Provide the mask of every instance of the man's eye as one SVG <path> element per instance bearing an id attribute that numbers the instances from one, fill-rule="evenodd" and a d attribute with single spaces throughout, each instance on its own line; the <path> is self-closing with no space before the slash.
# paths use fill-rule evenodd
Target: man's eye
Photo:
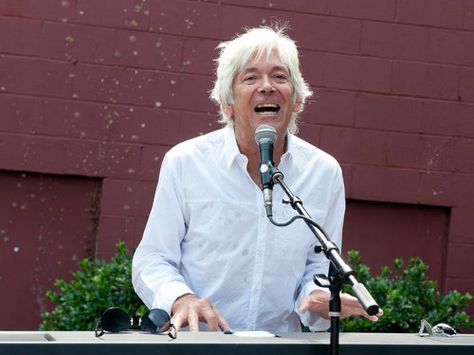
<path id="1" fill-rule="evenodd" d="M 256 77 L 254 76 L 246 76 L 244 79 L 244 81 L 251 81 L 256 79 Z"/>

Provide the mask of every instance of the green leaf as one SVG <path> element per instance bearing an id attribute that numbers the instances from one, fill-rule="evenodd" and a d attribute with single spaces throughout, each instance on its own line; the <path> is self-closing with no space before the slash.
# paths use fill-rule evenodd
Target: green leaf
<path id="1" fill-rule="evenodd" d="M 394 259 L 394 272 L 387 266 L 382 267 L 379 275 L 373 278 L 368 273 L 369 268 L 362 264 L 362 259 L 359 252 L 352 250 L 348 252 L 347 259 L 354 270 L 358 281 L 363 283 L 384 311 L 384 315 L 376 322 L 371 322 L 361 317 L 351 317 L 341 321 L 341 326 L 344 331 L 363 332 L 417 332 L 420 326 L 421 319 L 426 319 L 433 325 L 443 322 L 457 328 L 465 328 L 474 326 L 474 324 L 465 312 L 472 298 L 469 293 L 463 294 L 457 291 L 452 291 L 443 296 L 437 289 L 438 285 L 435 281 L 427 279 L 426 274 L 428 267 L 419 257 L 410 259 L 409 264 L 405 267 L 404 261 L 400 258 Z M 344 286 L 344 292 L 350 292 L 350 287 Z"/>
<path id="2" fill-rule="evenodd" d="M 49 290 L 46 294 L 48 299 L 52 301 L 56 306 L 51 312 L 42 313 L 42 322 L 39 330 L 73 330 L 92 331 L 103 312 L 109 307 L 118 306 L 131 315 L 143 314 L 146 308 L 142 302 L 135 293 L 131 281 L 131 268 L 132 256 L 124 242 L 119 242 L 117 246 L 117 253 L 110 262 L 100 259 L 83 259 L 79 264 L 79 270 L 74 273 L 70 282 L 58 279 L 55 283 L 57 290 Z"/>

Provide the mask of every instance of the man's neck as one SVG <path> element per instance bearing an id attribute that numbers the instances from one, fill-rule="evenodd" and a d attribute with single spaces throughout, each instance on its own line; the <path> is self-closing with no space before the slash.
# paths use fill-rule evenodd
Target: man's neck
<path id="1" fill-rule="evenodd" d="M 259 169 L 260 159 L 259 148 L 252 136 L 251 139 L 243 137 L 239 137 L 238 133 L 235 132 L 236 139 L 239 151 L 248 158 L 247 170 L 253 181 L 261 188 Z M 275 166 L 279 164 L 281 157 L 285 151 L 287 137 L 277 140 L 274 149 L 274 154 L 273 154 Z"/>

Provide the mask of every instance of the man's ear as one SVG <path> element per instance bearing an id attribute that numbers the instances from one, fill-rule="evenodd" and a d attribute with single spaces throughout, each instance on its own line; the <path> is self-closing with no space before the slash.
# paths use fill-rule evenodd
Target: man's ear
<path id="1" fill-rule="evenodd" d="M 222 107 L 223 112 L 228 116 L 232 118 L 234 116 L 234 112 L 233 105 L 229 104 L 231 105 L 226 105 Z"/>
<path id="2" fill-rule="evenodd" d="M 295 113 L 299 113 L 301 110 L 303 106 L 302 100 L 298 98 L 297 98 L 293 107 L 293 112 Z"/>

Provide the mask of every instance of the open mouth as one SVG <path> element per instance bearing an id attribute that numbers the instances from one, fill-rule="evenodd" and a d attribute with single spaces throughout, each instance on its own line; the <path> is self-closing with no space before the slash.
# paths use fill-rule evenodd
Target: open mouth
<path id="1" fill-rule="evenodd" d="M 256 106 L 254 110 L 255 110 L 256 113 L 267 113 L 271 114 L 272 113 L 276 113 L 280 110 L 280 106 L 277 104 L 270 104 L 266 103 L 264 104 L 260 104 Z"/>

